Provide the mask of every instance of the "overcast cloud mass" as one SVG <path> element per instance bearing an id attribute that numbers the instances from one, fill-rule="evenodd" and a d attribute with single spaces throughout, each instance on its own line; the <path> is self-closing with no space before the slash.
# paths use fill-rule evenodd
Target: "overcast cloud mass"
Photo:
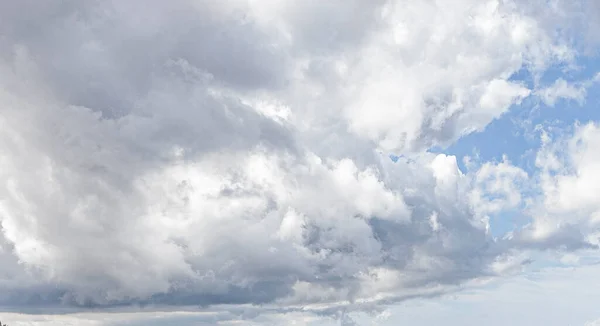
<path id="1" fill-rule="evenodd" d="M 600 116 L 593 117 L 598 103 L 587 100 L 600 79 L 594 63 L 600 42 L 600 4 L 583 0 L 396 0 L 305 0 L 172 0 L 88 0 L 0 1 L 0 304 L 17 325 L 30 325 L 21 313 L 44 313 L 51 325 L 71 325 L 68 317 L 51 315 L 61 312 L 111 313 L 111 322 L 94 319 L 89 325 L 139 325 L 119 319 L 123 311 L 182 311 L 207 313 L 206 325 L 241 319 L 260 325 L 322 325 L 313 320 L 325 316 L 340 325 L 358 325 L 347 311 L 367 311 L 381 323 L 383 307 L 408 300 L 428 300 L 488 280 L 527 274 L 527 267 L 538 262 L 583 265 L 596 258 L 600 225 Z M 479 151 L 499 147 L 516 129 L 521 138 L 499 156 L 478 155 Z M 500 121 L 511 121 L 502 133 L 488 129 Z M 173 324 L 186 325 L 184 312 L 174 315 Z M 462 139 L 483 139 L 473 151 Z M 271 314 L 287 320 L 262 319 Z M 455 154 L 462 145 L 469 155 Z"/>

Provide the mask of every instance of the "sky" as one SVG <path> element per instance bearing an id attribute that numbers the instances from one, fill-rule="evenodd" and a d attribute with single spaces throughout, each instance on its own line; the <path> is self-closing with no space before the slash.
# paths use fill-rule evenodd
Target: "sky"
<path id="1" fill-rule="evenodd" d="M 10 326 L 261 325 L 553 325 L 600 326 L 600 280 L 600 112 L 600 3 L 586 0 L 342 0 L 248 0 L 0 1 L 0 320 Z"/>

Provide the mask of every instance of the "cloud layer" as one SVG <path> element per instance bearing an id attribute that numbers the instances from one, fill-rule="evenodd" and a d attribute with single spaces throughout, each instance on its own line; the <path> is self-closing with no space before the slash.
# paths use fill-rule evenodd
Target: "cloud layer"
<path id="1" fill-rule="evenodd" d="M 567 7 L 580 14 L 585 9 L 558 2 L 552 9 L 532 2 L 461 0 L 448 4 L 432 1 L 235 1 L 221 4 L 213 1 L 48 1 L 43 3 L 25 1 L 0 3 L 0 164 L 0 218 L 2 222 L 0 292 L 1 304 L 24 307 L 44 305 L 101 306 L 140 304 L 194 305 L 275 303 L 284 306 L 363 300 L 394 300 L 432 293 L 480 277 L 501 275 L 522 263 L 513 256 L 523 249 L 551 246 L 573 248 L 590 247 L 599 209 L 590 195 L 594 189 L 598 128 L 595 124 L 578 127 L 573 137 L 563 136 L 570 149 L 558 158 L 556 141 L 545 138 L 538 156 L 539 171 L 531 175 L 507 161 L 485 162 L 462 172 L 455 156 L 427 152 L 434 146 L 445 146 L 465 135 L 479 131 L 531 95 L 553 103 L 560 96 L 579 100 L 586 92 L 560 81 L 544 91 L 512 77 L 524 71 L 537 78 L 553 65 L 571 66 L 579 48 L 559 29 L 578 28 L 572 19 L 557 14 Z M 533 223 L 500 241 L 490 234 L 489 214 L 522 207 Z M 529 181 L 542 192 L 526 200 L 520 190 Z M 551 27 L 545 22 L 554 16 L 561 23 Z"/>

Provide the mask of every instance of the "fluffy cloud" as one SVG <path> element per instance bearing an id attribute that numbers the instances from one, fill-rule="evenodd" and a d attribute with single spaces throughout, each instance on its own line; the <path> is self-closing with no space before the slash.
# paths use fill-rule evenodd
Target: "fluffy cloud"
<path id="1" fill-rule="evenodd" d="M 513 165 L 504 157 L 502 162 L 498 163 L 487 162 L 483 164 L 474 172 L 472 189 L 469 194 L 469 199 L 474 213 L 484 219 L 489 220 L 490 216 L 508 210 L 521 208 L 523 201 L 523 197 L 521 193 L 527 188 L 526 184 L 529 180 L 528 174 L 523 170 Z"/>
<path id="2" fill-rule="evenodd" d="M 595 122 L 582 125 L 576 125 L 572 135 L 558 135 L 558 139 L 552 139 L 549 133 L 542 131 L 542 147 L 536 156 L 536 164 L 540 171 L 538 176 L 539 182 L 540 194 L 529 210 L 533 221 L 520 235 L 525 241 L 532 241 L 537 244 L 545 243 L 551 246 L 579 247 L 584 246 L 597 245 L 598 220 L 600 209 L 594 195 L 598 189 L 599 175 L 596 168 L 600 157 L 597 153 L 600 148 L 600 129 Z"/>
<path id="3" fill-rule="evenodd" d="M 575 51 L 518 2 L 461 0 L 453 3 L 409 1 L 396 2 L 244 1 L 225 3 L 180 0 L 165 1 L 48 1 L 41 5 L 34 1 L 0 2 L 1 49 L 0 76 L 0 217 L 2 221 L 2 265 L 0 301 L 14 305 L 105 305 L 152 304 L 193 305 L 264 303 L 299 305 L 345 301 L 399 299 L 432 293 L 480 276 L 496 274 L 506 254 L 490 235 L 485 214 L 521 204 L 511 179 L 527 179 L 525 173 L 505 162 L 463 174 L 454 157 L 425 152 L 432 146 L 449 144 L 464 135 L 480 130 L 533 92 L 510 77 L 522 69 L 538 74 L 554 63 L 570 64 Z M 404 154 L 396 162 L 389 160 L 388 153 Z"/>

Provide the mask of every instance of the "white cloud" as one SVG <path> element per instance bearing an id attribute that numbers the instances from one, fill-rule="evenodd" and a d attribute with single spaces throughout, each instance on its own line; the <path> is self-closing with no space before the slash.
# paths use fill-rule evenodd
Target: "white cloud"
<path id="1" fill-rule="evenodd" d="M 558 99 L 566 99 L 573 100 L 582 105 L 586 95 L 586 89 L 581 86 L 569 84 L 568 82 L 563 79 L 557 79 L 554 84 L 537 92 L 542 100 L 546 105 L 553 106 L 555 105 Z"/>
<path id="2" fill-rule="evenodd" d="M 562 133 L 552 135 L 541 129 L 542 146 L 536 155 L 536 166 L 538 170 L 535 177 L 536 181 L 537 193 L 531 197 L 526 212 L 531 218 L 531 223 L 515 234 L 517 240 L 535 246 L 568 248 L 573 249 L 598 245 L 598 218 L 600 210 L 594 195 L 597 191 L 597 185 L 600 180 L 595 168 L 600 157 L 596 154 L 600 148 L 597 139 L 600 135 L 600 129 L 594 121 L 583 125 L 575 124 L 572 134 Z"/>
<path id="3" fill-rule="evenodd" d="M 474 184 L 473 188 L 469 194 L 469 199 L 477 215 L 488 218 L 490 214 L 495 214 L 505 210 L 514 209 L 519 208 L 523 201 L 521 192 L 525 190 L 527 181 L 529 181 L 529 177 L 527 173 L 520 168 L 513 166 L 505 156 L 502 162 L 498 163 L 486 162 L 477 169 L 474 175 Z"/>
<path id="4" fill-rule="evenodd" d="M 509 77 L 523 68 L 539 74 L 553 63 L 570 63 L 575 50 L 545 27 L 539 17 L 512 2 L 465 0 L 451 3 L 360 1 L 326 4 L 320 1 L 211 2 L 178 0 L 173 2 L 156 1 L 110 2 L 47 1 L 43 6 L 30 1 L 0 3 L 0 29 L 6 32 L 0 40 L 0 204 L 3 272 L 0 276 L 0 302 L 20 307 L 61 304 L 87 307 L 114 304 L 200 305 L 277 303 L 285 306 L 391 300 L 441 293 L 463 282 L 504 269 L 497 266 L 507 253 L 489 236 L 485 214 L 521 204 L 515 185 L 527 175 L 508 163 L 486 164 L 477 172 L 461 173 L 454 156 L 426 153 L 431 146 L 448 144 L 469 133 L 480 131 L 532 92 Z M 394 163 L 387 158 L 388 151 L 406 155 Z M 577 167 L 589 172 L 592 162 L 583 158 Z M 491 200 L 485 196 L 501 195 L 503 199 Z"/>
<path id="5" fill-rule="evenodd" d="M 585 323 L 585 325 L 583 326 L 595 326 L 600 325 L 600 319 L 594 321 L 592 321 Z"/>
<path id="6" fill-rule="evenodd" d="M 600 129 L 595 122 L 577 126 L 572 137 L 560 140 L 551 147 L 547 147 L 538 156 L 539 165 L 545 166 L 544 162 L 550 159 L 549 157 L 561 155 L 558 167 L 545 170 L 543 187 L 545 192 L 545 206 L 550 212 L 569 215 L 578 211 L 582 213 L 571 217 L 580 216 L 586 218 L 599 208 L 593 194 L 599 186 L 600 176 L 595 168 L 600 156 L 598 152 L 600 148 Z"/>
<path id="7" fill-rule="evenodd" d="M 376 142 L 385 150 L 398 151 L 418 149 L 437 144 L 445 144 L 471 132 L 482 130 L 487 124 L 507 111 L 510 106 L 528 95 L 529 89 L 508 80 L 511 74 L 530 64 L 552 61 L 556 45 L 551 42 L 529 17 L 510 14 L 511 8 L 494 1 L 463 1 L 447 6 L 413 2 L 389 3 L 381 8 L 382 26 L 372 35 L 372 41 L 359 51 L 331 55 L 330 62 L 342 60 L 351 61 L 352 70 L 338 77 L 341 85 L 327 91 L 334 94 L 340 92 L 344 102 L 341 111 L 353 131 Z M 513 35 L 520 24 L 528 25 L 525 38 Z"/>
<path id="8" fill-rule="evenodd" d="M 587 93 L 587 90 L 600 80 L 600 73 L 598 73 L 591 78 L 587 80 L 572 82 L 568 82 L 561 78 L 557 79 L 552 85 L 535 91 L 535 93 L 547 106 L 555 106 L 558 100 L 562 99 L 575 101 L 580 105 L 584 104 Z"/>

